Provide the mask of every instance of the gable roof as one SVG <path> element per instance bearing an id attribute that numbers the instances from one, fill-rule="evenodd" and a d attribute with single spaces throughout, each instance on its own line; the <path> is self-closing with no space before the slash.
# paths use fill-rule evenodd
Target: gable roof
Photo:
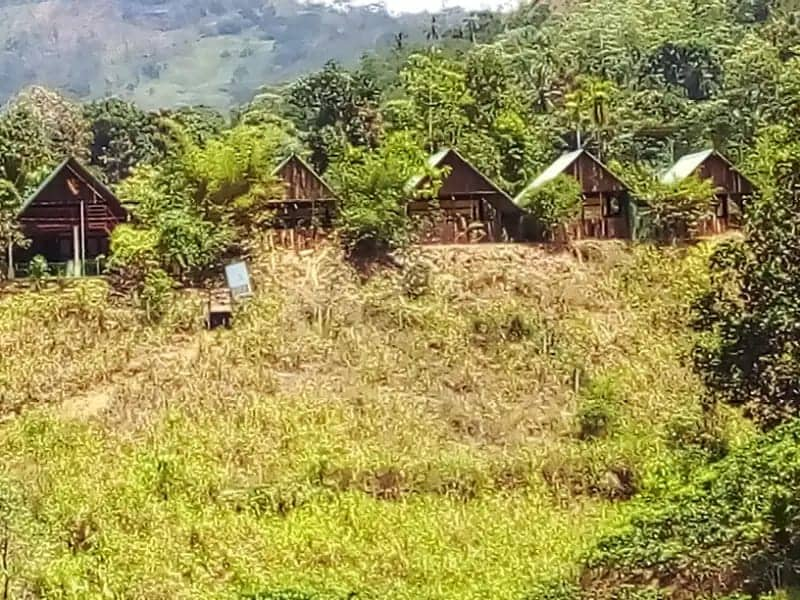
<path id="1" fill-rule="evenodd" d="M 69 156 L 56 166 L 48 176 L 37 188 L 34 192 L 27 197 L 20 208 L 17 213 L 17 217 L 21 217 L 24 213 L 54 180 L 64 171 L 68 169 L 96 193 L 102 197 L 105 202 L 119 209 L 122 214 L 127 214 L 127 210 L 112 191 L 81 164 L 78 160 L 71 156 Z"/>
<path id="2" fill-rule="evenodd" d="M 582 148 L 564 154 L 559 157 L 549 166 L 531 183 L 522 190 L 513 201 L 518 205 L 527 192 L 540 188 L 551 182 L 561 175 L 578 160 L 581 156 L 585 155 L 602 168 L 613 178 L 626 188 L 630 187 L 616 175 L 601 161 L 586 149 Z"/>
<path id="3" fill-rule="evenodd" d="M 285 159 L 273 170 L 272 175 L 279 178 L 281 172 L 287 165 L 293 161 L 297 162 L 303 169 L 307 170 L 322 187 L 329 196 L 330 199 L 335 199 L 337 196 L 321 175 L 318 174 L 311 165 L 307 162 L 299 155 L 295 153 L 292 153 Z"/>
<path id="4" fill-rule="evenodd" d="M 581 149 L 566 153 L 558 158 L 548 167 L 530 184 L 521 192 L 524 193 L 530 190 L 537 189 L 552 181 L 562 174 L 583 154 L 584 150 Z"/>
<path id="5" fill-rule="evenodd" d="M 682 157 L 662 175 L 661 182 L 665 184 L 673 184 L 678 183 L 686 179 L 692 175 L 712 156 L 716 154 L 725 160 L 726 163 L 731 164 L 729 161 L 717 153 L 712 149 L 686 155 Z"/>
<path id="6" fill-rule="evenodd" d="M 503 190 L 454 148 L 445 148 L 431 155 L 426 162 L 429 169 L 438 169 L 449 156 L 454 156 L 462 162 L 489 185 L 490 189 L 497 195 L 489 201 L 502 212 L 518 212 L 518 208 L 509 194 Z M 408 194 L 419 188 L 422 183 L 428 178 L 425 174 L 412 176 L 405 186 Z"/>
<path id="7" fill-rule="evenodd" d="M 426 164 L 429 169 L 434 169 L 438 168 L 451 151 L 450 149 L 444 149 L 433 154 L 427 159 Z M 406 184 L 406 191 L 411 192 L 419 188 L 425 179 L 427 175 L 421 174 L 420 175 L 416 175 L 410 178 Z"/>

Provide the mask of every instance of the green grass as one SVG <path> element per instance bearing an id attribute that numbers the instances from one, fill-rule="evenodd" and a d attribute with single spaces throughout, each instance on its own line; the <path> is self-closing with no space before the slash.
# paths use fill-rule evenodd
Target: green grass
<path id="1" fill-rule="evenodd" d="M 685 364 L 691 339 L 685 324 L 690 297 L 704 282 L 706 248 L 666 251 L 610 245 L 586 246 L 584 261 L 520 247 L 429 251 L 419 258 L 431 271 L 430 283 L 417 300 L 405 297 L 403 275 L 389 272 L 364 283 L 331 252 L 300 259 L 288 254 L 267 255 L 253 267 L 259 294 L 238 316 L 234 331 L 209 334 L 198 331 L 191 301 L 181 300 L 162 327 L 146 328 L 134 310 L 119 305 L 96 286 L 89 292 L 25 294 L 1 301 L 0 413 L 21 412 L 0 426 L 0 517 L 9 523 L 11 590 L 52 598 L 236 598 L 253 592 L 288 588 L 371 598 L 522 598 L 537 582 L 577 575 L 582 555 L 625 514 L 628 491 L 655 490 L 706 457 L 703 435 L 731 445 L 748 436 L 734 416 L 722 414 L 711 427 L 701 416 L 698 384 Z M 601 438 L 579 439 L 581 406 L 612 402 L 614 417 Z M 65 417 L 63 403 L 105 389 L 110 401 L 89 421 Z"/>

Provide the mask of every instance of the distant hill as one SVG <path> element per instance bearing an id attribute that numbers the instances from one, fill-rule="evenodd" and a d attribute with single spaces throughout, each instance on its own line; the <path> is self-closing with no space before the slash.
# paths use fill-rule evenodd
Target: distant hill
<path id="1" fill-rule="evenodd" d="M 151 108 L 196 103 L 225 107 L 247 100 L 259 86 L 288 80 L 334 59 L 347 63 L 356 59 L 366 50 L 391 43 L 397 33 L 403 31 L 412 39 L 422 37 L 430 15 L 392 15 L 380 6 L 349 7 L 341 1 L 330 4 L 311 4 L 293 0 L 0 0 L 0 99 L 6 99 L 25 85 L 36 83 L 56 87 L 85 99 L 117 94 Z M 457 11 L 450 11 L 445 20 L 458 21 L 464 16 Z"/>

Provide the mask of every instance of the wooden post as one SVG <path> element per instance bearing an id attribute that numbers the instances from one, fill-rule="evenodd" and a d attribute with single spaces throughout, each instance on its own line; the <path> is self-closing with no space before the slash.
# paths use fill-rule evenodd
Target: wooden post
<path id="1" fill-rule="evenodd" d="M 13 250 L 13 242 L 9 242 L 7 250 L 8 265 L 7 268 L 7 278 L 12 281 L 15 277 L 14 263 Z"/>
<path id="2" fill-rule="evenodd" d="M 603 192 L 600 192 L 599 195 L 600 200 L 601 216 L 601 224 L 600 222 L 601 235 L 598 237 L 604 238 L 608 238 L 607 231 L 607 219 L 608 217 L 606 209 L 605 198 Z"/>
<path id="3" fill-rule="evenodd" d="M 86 237 L 85 214 L 85 204 L 82 198 L 80 204 L 80 232 L 81 236 L 80 243 L 80 258 L 81 260 L 79 270 L 80 277 L 81 276 L 85 275 L 86 247 Z"/>
<path id="4" fill-rule="evenodd" d="M 80 226 L 74 224 L 73 229 L 73 271 L 72 276 L 79 277 L 80 275 Z"/>

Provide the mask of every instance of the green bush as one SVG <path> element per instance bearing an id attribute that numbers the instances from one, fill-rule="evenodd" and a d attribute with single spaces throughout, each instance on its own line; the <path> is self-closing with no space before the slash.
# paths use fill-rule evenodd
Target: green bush
<path id="1" fill-rule="evenodd" d="M 30 262 L 29 267 L 29 276 L 33 281 L 35 286 L 39 286 L 42 280 L 50 275 L 50 268 L 48 262 L 44 256 L 36 254 Z"/>
<path id="2" fill-rule="evenodd" d="M 565 175 L 561 175 L 539 188 L 526 190 L 521 194 L 520 205 L 528 214 L 531 222 L 533 237 L 541 237 L 547 240 L 552 239 L 557 227 L 566 225 L 580 214 L 581 206 L 583 201 L 581 186 L 574 178 Z"/>
<path id="3" fill-rule="evenodd" d="M 162 269 L 154 269 L 147 273 L 142 284 L 139 296 L 142 308 L 145 311 L 146 319 L 151 322 L 158 322 L 165 316 L 173 299 L 173 290 L 175 283 L 173 279 Z"/>
<path id="4" fill-rule="evenodd" d="M 583 440 L 589 440 L 607 437 L 611 432 L 614 425 L 619 418 L 620 398 L 615 380 L 611 377 L 601 377 L 593 380 L 581 391 L 579 409 L 577 415 L 578 437 Z"/>
<path id="5" fill-rule="evenodd" d="M 608 587 L 613 590 L 625 585 L 642 585 L 657 581 L 664 590 L 676 583 L 684 592 L 696 595 L 732 593 L 739 591 L 755 594 L 773 591 L 777 586 L 796 583 L 800 578 L 800 443 L 800 421 L 793 422 L 765 435 L 721 461 L 697 473 L 689 485 L 662 498 L 644 498 L 634 506 L 629 520 L 617 531 L 601 540 L 587 558 L 583 580 L 588 587 Z"/>
<path id="6" fill-rule="evenodd" d="M 342 198 L 338 220 L 338 227 L 347 250 L 354 255 L 374 256 L 405 246 L 410 240 L 413 225 L 408 217 L 407 203 L 417 192 L 409 188 L 408 183 L 411 178 L 418 175 L 435 180 L 435 173 L 425 167 L 425 160 L 413 136 L 405 134 L 396 134 L 389 137 L 377 151 L 369 151 L 351 146 L 331 167 L 331 176 Z"/>

